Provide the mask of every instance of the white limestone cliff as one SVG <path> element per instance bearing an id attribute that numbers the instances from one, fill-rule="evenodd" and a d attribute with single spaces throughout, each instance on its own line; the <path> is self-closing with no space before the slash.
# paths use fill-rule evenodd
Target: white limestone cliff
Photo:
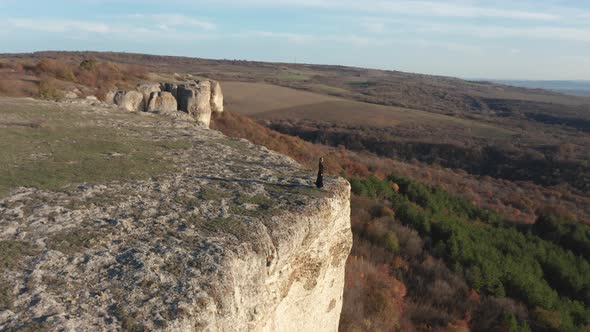
<path id="1" fill-rule="evenodd" d="M 169 171 L 147 180 L 76 185 L 67 190 L 56 192 L 22 187 L 0 200 L 0 241 L 19 241 L 33 248 L 30 255 L 3 271 L 4 290 L 12 305 L 0 309 L 0 330 L 41 328 L 53 331 L 105 331 L 139 329 L 162 331 L 337 331 L 342 303 L 345 262 L 352 245 L 350 226 L 350 186 L 344 179 L 327 177 L 323 191 L 314 188 L 314 171 L 305 170 L 292 159 L 239 139 L 232 139 L 180 117 L 149 113 L 122 113 L 114 107 L 100 106 L 91 114 L 104 114 L 104 119 L 93 124 L 113 128 L 143 128 L 132 131 L 138 138 L 155 143 L 175 137 L 182 138 L 191 148 L 172 150 L 156 157 L 170 161 Z M 73 109 L 78 112 L 84 106 L 76 104 Z"/>

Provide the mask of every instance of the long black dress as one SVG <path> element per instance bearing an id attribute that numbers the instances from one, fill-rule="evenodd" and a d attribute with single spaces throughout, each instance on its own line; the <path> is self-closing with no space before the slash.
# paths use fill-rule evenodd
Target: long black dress
<path id="1" fill-rule="evenodd" d="M 319 188 L 323 188 L 323 174 L 324 168 L 323 163 L 320 159 L 318 173 L 317 179 L 315 185 Z"/>

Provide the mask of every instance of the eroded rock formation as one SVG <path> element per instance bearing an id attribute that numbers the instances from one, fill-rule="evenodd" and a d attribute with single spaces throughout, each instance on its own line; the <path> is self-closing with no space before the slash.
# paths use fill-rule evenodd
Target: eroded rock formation
<path id="1" fill-rule="evenodd" d="M 213 102 L 211 90 L 212 84 L 208 79 L 203 81 L 197 81 L 178 86 L 177 90 L 179 110 L 187 113 L 193 116 L 197 122 L 207 127 L 209 127 L 212 109 L 211 106 Z M 216 88 L 219 94 L 220 92 L 220 87 Z"/>
<path id="2" fill-rule="evenodd" d="M 110 91 L 105 94 L 105 99 L 104 101 L 108 104 L 116 104 L 115 101 L 115 96 L 117 95 L 118 91 Z"/>
<path id="3" fill-rule="evenodd" d="M 224 101 L 220 83 L 216 81 L 211 80 L 211 101 L 210 103 L 212 112 L 218 112 L 220 113 L 224 111 Z"/>
<path id="4" fill-rule="evenodd" d="M 313 188 L 314 174 L 304 170 L 292 159 L 239 139 L 230 139 L 218 132 L 175 117 L 147 114 L 141 117 L 120 115 L 116 108 L 92 109 L 92 114 L 104 114 L 104 119 L 94 124 L 110 128 L 142 128 L 137 138 L 153 143 L 178 137 L 186 147 L 147 157 L 167 159 L 169 171 L 143 180 L 74 185 L 56 192 L 21 187 L 0 200 L 0 240 L 4 243 L 22 243 L 28 250 L 18 263 L 4 268 L 2 294 L 11 304 L 0 311 L 0 330 L 43 329 L 54 331 L 105 331 L 128 330 L 207 331 L 337 331 L 342 303 L 345 262 L 351 248 L 350 213 L 350 187 L 345 179 L 326 177 L 324 191 Z M 77 115 L 81 106 L 76 105 L 71 111 Z"/>
<path id="5" fill-rule="evenodd" d="M 141 92 L 135 91 L 131 91 L 125 92 L 121 91 L 121 92 L 117 94 L 114 98 L 119 101 L 117 104 L 120 108 L 130 112 L 139 112 L 145 110 L 145 101 L 144 96 Z"/>
<path id="6" fill-rule="evenodd" d="M 147 111 L 154 113 L 160 113 L 177 112 L 177 104 L 176 100 L 173 96 L 172 93 L 164 91 L 165 92 L 152 92 L 148 106 Z"/>
<path id="7" fill-rule="evenodd" d="M 194 97 L 189 99 L 188 104 L 188 114 L 192 115 L 196 120 L 199 123 L 207 127 L 209 127 L 211 116 L 211 85 L 210 81 L 200 81 L 191 87 L 195 90 Z"/>
<path id="8" fill-rule="evenodd" d="M 131 111 L 166 112 L 173 112 L 172 105 L 175 104 L 174 109 L 190 114 L 198 123 L 209 128 L 211 112 L 223 112 L 223 93 L 219 82 L 210 80 L 204 80 L 200 81 L 192 81 L 184 84 L 178 85 L 171 83 L 161 83 L 161 84 L 149 83 L 137 84 L 137 91 L 126 91 L 109 92 L 106 96 L 106 102 L 115 104 L 124 109 Z M 140 103 L 137 92 L 142 95 L 142 100 Z M 130 92 L 135 92 L 128 96 Z"/>
<path id="9" fill-rule="evenodd" d="M 111 103 L 119 106 L 121 105 L 123 96 L 125 95 L 126 91 L 124 91 L 118 90 L 120 91 L 115 91 L 111 93 L 108 93 L 106 97 L 106 102 L 107 104 L 111 104 Z M 112 101 L 110 98 L 112 94 Z"/>
<path id="10" fill-rule="evenodd" d="M 136 90 L 142 93 L 144 102 L 144 107 L 145 107 L 144 111 L 147 111 L 147 107 L 149 103 L 151 95 L 154 92 L 160 92 L 160 84 L 154 83 L 143 83 L 137 85 Z"/>

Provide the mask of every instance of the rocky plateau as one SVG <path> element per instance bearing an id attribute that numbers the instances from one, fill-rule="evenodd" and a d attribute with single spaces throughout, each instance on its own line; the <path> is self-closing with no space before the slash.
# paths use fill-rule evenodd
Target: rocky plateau
<path id="1" fill-rule="evenodd" d="M 36 111 L 59 109 L 66 119 L 71 115 L 71 126 L 84 130 L 89 126 L 112 130 L 129 139 L 140 139 L 154 146 L 145 158 L 146 162 L 164 162 L 163 171 L 148 177 L 136 179 L 130 175 L 107 181 L 80 181 L 52 190 L 21 186 L 0 197 L 0 249 L 5 253 L 0 260 L 0 330 L 103 331 L 123 330 L 200 331 L 337 331 L 341 311 L 345 263 L 352 245 L 350 225 L 350 186 L 344 179 L 327 177 L 325 189 L 315 189 L 313 171 L 306 170 L 289 158 L 241 139 L 232 139 L 205 127 L 209 120 L 194 121 L 195 115 L 224 110 L 219 83 L 206 81 L 179 86 L 166 84 L 110 94 L 118 106 L 86 101 L 61 103 L 13 99 L 12 103 L 25 103 Z M 125 153 L 101 153 L 113 165 L 124 163 Z M 127 106 L 145 112 L 122 112 Z"/>

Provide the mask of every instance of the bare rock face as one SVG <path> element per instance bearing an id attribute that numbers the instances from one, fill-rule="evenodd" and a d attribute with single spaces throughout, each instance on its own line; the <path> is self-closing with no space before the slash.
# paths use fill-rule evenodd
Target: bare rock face
<path id="1" fill-rule="evenodd" d="M 145 110 L 144 95 L 140 92 L 136 91 L 132 91 L 126 92 L 122 91 L 115 96 L 115 100 L 120 102 L 116 104 L 121 108 L 130 112 L 140 112 Z"/>
<path id="2" fill-rule="evenodd" d="M 337 331 L 341 312 L 345 262 L 352 245 L 350 225 L 350 185 L 342 178 L 326 177 L 324 189 L 320 190 L 313 185 L 315 174 L 303 169 L 292 159 L 240 139 L 229 139 L 220 133 L 183 119 L 146 113 L 140 117 L 120 113 L 116 109 L 103 107 L 87 110 L 89 114 L 105 116 L 91 124 L 131 131 L 136 138 L 155 144 L 178 137 L 180 148 L 155 152 L 147 158 L 162 158 L 169 163 L 164 173 L 133 181 L 117 181 L 94 184 L 72 184 L 58 192 L 20 187 L 0 199 L 0 240 L 6 248 L 28 248 L 15 263 L 3 266 L 0 308 L 0 330 L 97 331 L 145 330 L 154 331 Z M 71 114 L 79 114 L 81 106 L 74 106 Z M 74 121 L 73 127 L 86 125 Z"/>
<path id="3" fill-rule="evenodd" d="M 177 112 L 177 102 L 173 95 L 169 92 L 152 92 L 148 106 L 147 111 L 154 113 L 164 113 Z"/>
<path id="4" fill-rule="evenodd" d="M 210 81 L 200 81 L 196 83 L 195 89 L 196 93 L 194 98 L 189 101 L 188 113 L 194 117 L 197 122 L 203 125 L 208 128 L 210 124 L 211 116 L 211 107 L 210 103 L 211 99 L 211 85 Z"/>
<path id="5" fill-rule="evenodd" d="M 187 113 L 193 116 L 198 123 L 208 128 L 210 123 L 211 115 L 211 83 L 208 81 L 201 81 L 182 85 L 177 87 L 178 101 L 178 106 L 179 110 Z"/>
<path id="6" fill-rule="evenodd" d="M 211 108 L 212 112 L 218 112 L 220 113 L 224 111 L 224 107 L 223 103 L 224 103 L 223 95 L 220 83 L 217 81 L 211 80 L 211 102 L 210 100 Z"/>
<path id="7" fill-rule="evenodd" d="M 142 93 L 144 100 L 144 107 L 145 107 L 144 111 L 146 111 L 149 103 L 150 97 L 152 92 L 159 92 L 161 91 L 160 86 L 160 84 L 154 83 L 145 83 L 141 84 L 137 84 L 136 90 Z"/>

